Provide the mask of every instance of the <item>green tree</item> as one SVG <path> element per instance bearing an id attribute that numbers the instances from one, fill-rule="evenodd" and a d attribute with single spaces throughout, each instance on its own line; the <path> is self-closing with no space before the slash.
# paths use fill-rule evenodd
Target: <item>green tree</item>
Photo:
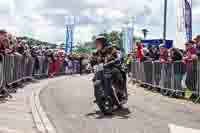
<path id="1" fill-rule="evenodd" d="M 78 54 L 88 54 L 92 53 L 92 52 L 95 48 L 95 46 L 93 42 L 92 41 L 90 42 L 80 43 L 80 42 L 75 46 L 77 47 L 75 47 L 73 52 L 77 53 Z"/>
<path id="2" fill-rule="evenodd" d="M 122 40 L 121 37 L 121 33 L 116 31 L 111 31 L 113 32 L 106 33 L 102 33 L 97 36 L 104 36 L 106 39 L 107 37 L 108 42 L 113 43 L 111 44 L 115 44 L 119 47 L 121 47 Z M 96 37 L 96 36 L 93 36 L 92 39 L 94 41 Z"/>
<path id="3" fill-rule="evenodd" d="M 121 41 L 120 32 L 119 32 L 114 31 L 110 33 L 109 36 L 109 40 L 112 44 L 116 44 L 119 48 L 120 46 Z"/>
<path id="4" fill-rule="evenodd" d="M 139 41 L 141 41 L 143 38 L 142 37 L 134 36 L 133 37 L 134 42 Z"/>

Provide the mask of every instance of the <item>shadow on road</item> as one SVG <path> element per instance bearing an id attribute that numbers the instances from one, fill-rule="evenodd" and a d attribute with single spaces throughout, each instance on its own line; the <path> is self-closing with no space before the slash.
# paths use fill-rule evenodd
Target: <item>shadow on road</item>
<path id="1" fill-rule="evenodd" d="M 129 114 L 131 114 L 130 110 L 128 108 L 124 108 L 119 110 L 114 111 L 112 115 L 104 115 L 102 112 L 98 111 L 94 111 L 96 112 L 86 114 L 87 117 L 90 117 L 91 116 L 95 118 L 96 119 L 111 119 L 116 117 L 120 117 L 120 119 L 129 119 L 130 118 Z"/>

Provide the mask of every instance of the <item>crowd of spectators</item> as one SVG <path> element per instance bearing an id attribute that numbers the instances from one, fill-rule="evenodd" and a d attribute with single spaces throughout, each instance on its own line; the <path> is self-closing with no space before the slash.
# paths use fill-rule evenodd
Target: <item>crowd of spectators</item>
<path id="1" fill-rule="evenodd" d="M 189 41 L 184 44 L 185 46 L 185 50 L 180 49 L 172 47 L 173 48 L 168 48 L 164 45 L 156 46 L 158 45 L 151 45 L 145 46 L 141 43 L 140 42 L 136 42 L 136 48 L 128 55 L 128 59 L 132 58 L 131 59 L 139 62 L 150 61 L 159 61 L 162 63 L 170 63 L 178 61 L 182 61 L 183 63 L 188 64 L 192 62 L 197 61 L 200 56 L 200 35 L 198 35 L 191 41 Z"/>
<path id="2" fill-rule="evenodd" d="M 168 48 L 164 45 L 157 46 L 151 45 L 145 46 L 140 42 L 136 42 L 136 48 L 128 55 L 127 62 L 126 62 L 129 68 L 131 67 L 130 62 L 136 61 L 139 62 L 152 62 L 150 61 L 158 62 L 161 64 L 174 64 L 174 68 L 175 82 L 177 81 L 177 82 L 181 83 L 182 80 L 185 80 L 185 84 L 187 88 L 189 88 L 193 91 L 195 91 L 196 85 L 198 81 L 197 80 L 198 73 L 197 70 L 197 64 L 200 58 L 200 35 L 198 35 L 192 40 L 185 43 L 185 48 L 184 50 L 177 48 L 171 47 L 173 48 Z M 172 74 L 168 70 L 172 71 L 170 67 L 162 67 L 166 70 L 166 74 Z M 174 88 L 179 89 L 182 87 L 180 83 L 179 85 Z M 143 66 L 147 68 L 148 71 L 150 67 L 151 66 Z"/>
<path id="3" fill-rule="evenodd" d="M 145 46 L 140 42 L 136 42 L 136 47 L 128 56 L 135 59 L 136 60 L 141 62 L 142 61 L 150 60 L 154 61 L 158 61 L 165 63 L 169 63 L 172 61 L 181 61 L 181 60 L 185 63 L 192 61 L 197 60 L 200 55 L 200 35 L 198 35 L 192 40 L 185 43 L 185 50 L 177 48 L 171 47 L 173 48 L 168 48 L 164 45 L 156 46 L 158 45 L 151 45 Z"/>
<path id="4" fill-rule="evenodd" d="M 0 30 L 0 53 L 4 56 L 20 56 L 29 58 L 33 58 L 34 62 L 34 66 L 33 75 L 38 75 L 45 74 L 49 76 L 49 77 L 53 77 L 58 74 L 62 72 L 63 73 L 67 73 L 71 74 L 73 73 L 82 72 L 82 60 L 88 56 L 83 55 L 69 54 L 65 53 L 63 49 L 56 51 L 47 47 L 44 48 L 40 46 L 36 46 L 29 44 L 27 44 L 27 40 L 22 40 L 21 38 L 13 36 L 13 35 L 9 33 L 4 30 Z"/>

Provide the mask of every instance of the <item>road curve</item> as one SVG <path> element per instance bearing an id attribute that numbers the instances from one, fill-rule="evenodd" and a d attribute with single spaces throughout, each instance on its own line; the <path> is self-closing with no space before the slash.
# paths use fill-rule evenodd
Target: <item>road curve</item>
<path id="1" fill-rule="evenodd" d="M 116 112 L 114 116 L 110 117 L 106 117 L 102 116 L 95 104 L 94 105 L 92 101 L 94 100 L 93 93 L 93 89 L 90 75 L 84 76 L 73 76 L 54 82 L 50 82 L 48 86 L 43 90 L 40 95 L 40 99 L 41 103 L 49 118 L 55 127 L 58 133 L 180 133 L 184 133 L 173 127 L 181 126 L 183 128 L 179 130 L 190 128 L 189 130 L 200 129 L 199 125 L 200 119 L 200 106 L 194 104 L 173 99 L 166 98 L 154 93 L 144 91 L 140 88 L 133 87 L 128 89 L 131 94 L 129 98 L 128 109 L 124 109 L 123 111 Z"/>

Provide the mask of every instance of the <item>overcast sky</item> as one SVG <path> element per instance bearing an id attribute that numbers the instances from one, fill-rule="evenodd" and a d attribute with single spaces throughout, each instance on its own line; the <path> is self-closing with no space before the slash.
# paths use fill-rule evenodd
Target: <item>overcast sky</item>
<path id="1" fill-rule="evenodd" d="M 123 23 L 125 23 L 131 16 L 135 16 L 136 18 L 135 24 L 136 34 L 140 35 L 139 31 L 143 28 L 150 29 L 149 38 L 158 38 L 162 37 L 163 9 L 163 0 L 0 0 L 0 29 L 5 29 L 17 35 L 24 35 L 47 41 L 56 43 L 64 41 L 65 31 L 65 16 L 72 15 L 79 16 L 80 24 L 76 26 L 76 30 L 75 37 L 76 41 L 82 41 L 90 39 L 91 35 L 101 32 L 105 30 L 109 31 L 112 30 L 119 30 L 123 27 Z M 175 12 L 175 0 L 169 0 L 168 7 L 168 15 L 167 36 L 170 40 L 175 38 L 176 17 Z M 200 8 L 200 0 L 193 0 L 193 28 L 194 34 L 198 34 L 199 30 L 200 18 L 200 10 L 197 9 Z"/>

